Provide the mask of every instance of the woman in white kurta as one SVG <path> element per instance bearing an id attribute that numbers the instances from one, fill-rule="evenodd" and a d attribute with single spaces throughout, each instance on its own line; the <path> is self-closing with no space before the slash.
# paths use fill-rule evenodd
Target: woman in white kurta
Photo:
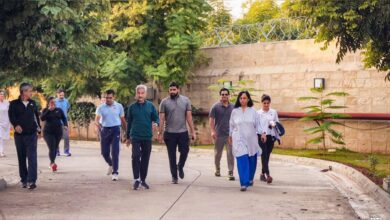
<path id="1" fill-rule="evenodd" d="M 237 166 L 240 179 L 241 191 L 246 191 L 247 187 L 252 186 L 257 164 L 257 156 L 261 154 L 261 150 L 258 144 L 258 130 L 260 129 L 259 116 L 253 108 L 253 102 L 248 91 L 243 91 L 239 93 L 235 106 L 235 109 L 232 111 L 230 119 L 230 141 L 232 141 L 232 146 L 233 154 L 237 160 Z"/>
<path id="2" fill-rule="evenodd" d="M 8 115 L 9 103 L 5 98 L 5 91 L 1 90 L 0 91 L 0 157 L 4 157 L 5 156 L 4 151 L 4 141 L 8 139 L 9 139 L 10 135 L 9 136 L 10 130 L 10 126 L 9 119 Z"/>
<path id="3" fill-rule="evenodd" d="M 260 119 L 260 124 L 263 129 L 258 133 L 261 134 L 261 140 L 259 143 L 263 153 L 261 156 L 262 166 L 262 172 L 260 176 L 260 180 L 268 183 L 272 183 L 273 179 L 270 174 L 269 165 L 270 155 L 273 149 L 275 140 L 281 140 L 275 127 L 277 122 L 279 122 L 277 111 L 271 108 L 270 109 L 271 100 L 271 96 L 264 94 L 261 99 L 262 104 L 262 108 L 258 112 Z"/>

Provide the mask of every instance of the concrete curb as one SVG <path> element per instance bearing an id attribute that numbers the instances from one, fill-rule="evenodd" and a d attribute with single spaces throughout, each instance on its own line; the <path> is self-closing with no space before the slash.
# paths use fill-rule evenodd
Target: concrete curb
<path id="1" fill-rule="evenodd" d="M 2 191 L 6 189 L 6 188 L 10 186 L 17 185 L 19 182 L 19 176 L 15 173 L 10 173 L 6 175 L 4 175 L 1 177 L 0 178 L 0 191 Z"/>
<path id="2" fill-rule="evenodd" d="M 358 185 L 363 191 L 365 193 L 369 196 L 375 200 L 380 204 L 390 213 L 390 195 L 381 188 L 374 183 L 368 178 L 358 171 L 353 168 L 340 163 L 335 162 L 316 159 L 284 155 L 272 154 L 272 159 L 284 162 L 292 163 L 317 167 L 322 169 L 326 169 L 330 166 L 332 167 L 332 171 L 345 176 Z"/>

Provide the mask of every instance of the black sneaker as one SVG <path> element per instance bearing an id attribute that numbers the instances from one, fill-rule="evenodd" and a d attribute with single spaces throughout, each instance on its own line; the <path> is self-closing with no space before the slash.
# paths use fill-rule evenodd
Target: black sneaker
<path id="1" fill-rule="evenodd" d="M 215 173 L 216 178 L 217 177 L 220 177 L 221 176 L 220 171 L 218 168 Z"/>
<path id="2" fill-rule="evenodd" d="M 133 185 L 133 190 L 138 190 L 140 185 L 140 181 L 136 180 Z"/>
<path id="3" fill-rule="evenodd" d="M 267 183 L 270 184 L 272 183 L 273 179 L 269 174 L 267 178 Z"/>
<path id="4" fill-rule="evenodd" d="M 35 183 L 33 183 L 29 185 L 28 188 L 28 189 L 33 190 L 37 187 Z"/>
<path id="5" fill-rule="evenodd" d="M 260 177 L 260 181 L 267 182 L 267 178 L 266 178 L 265 174 L 261 174 Z"/>
<path id="6" fill-rule="evenodd" d="M 230 181 L 234 181 L 235 179 L 235 178 L 232 171 L 229 171 L 228 176 L 228 180 Z"/>
<path id="7" fill-rule="evenodd" d="M 146 182 L 142 182 L 141 185 L 144 189 L 149 189 L 150 188 L 148 184 Z"/>
<path id="8" fill-rule="evenodd" d="M 178 170 L 179 172 L 179 176 L 182 180 L 183 179 L 185 174 L 184 175 L 184 171 L 182 167 L 181 169 L 179 166 Z"/>
<path id="9" fill-rule="evenodd" d="M 178 184 L 178 179 L 176 178 L 172 178 L 172 184 Z"/>
<path id="10" fill-rule="evenodd" d="M 253 180 L 252 182 L 251 180 L 249 183 L 249 186 L 253 186 L 254 184 Z"/>
<path id="11" fill-rule="evenodd" d="M 22 185 L 21 184 L 22 188 L 27 188 L 27 183 L 21 183 Z"/>
<path id="12" fill-rule="evenodd" d="M 241 186 L 240 191 L 245 192 L 243 191 L 247 191 L 247 186 Z"/>

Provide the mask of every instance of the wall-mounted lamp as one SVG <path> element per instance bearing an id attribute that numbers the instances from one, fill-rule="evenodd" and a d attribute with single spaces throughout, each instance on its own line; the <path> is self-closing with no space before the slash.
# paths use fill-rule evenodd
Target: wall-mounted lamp
<path id="1" fill-rule="evenodd" d="M 325 87 L 325 79 L 323 78 L 314 78 L 314 88 L 317 89 L 324 89 Z"/>

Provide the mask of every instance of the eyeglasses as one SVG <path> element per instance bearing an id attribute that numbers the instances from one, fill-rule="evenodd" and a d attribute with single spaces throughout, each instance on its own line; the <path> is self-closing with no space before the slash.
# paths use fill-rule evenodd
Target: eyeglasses
<path id="1" fill-rule="evenodd" d="M 229 96 L 229 94 L 225 93 L 223 93 L 219 95 L 223 96 Z"/>

